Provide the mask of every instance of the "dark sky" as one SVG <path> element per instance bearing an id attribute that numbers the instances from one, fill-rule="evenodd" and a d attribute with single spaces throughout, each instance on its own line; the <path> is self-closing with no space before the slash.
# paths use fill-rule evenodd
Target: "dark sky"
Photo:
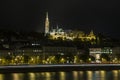
<path id="1" fill-rule="evenodd" d="M 0 7 L 0 28 L 9 29 L 30 31 L 32 30 L 39 31 L 43 31 L 44 28 L 45 14 L 48 10 L 50 22 L 50 24 L 53 28 L 54 27 L 57 25 L 65 29 L 79 29 L 86 32 L 87 33 L 92 29 L 97 33 L 99 32 L 109 36 L 116 37 L 120 38 L 120 4 L 119 0 L 4 0 L 0 3 L 2 3 Z"/>

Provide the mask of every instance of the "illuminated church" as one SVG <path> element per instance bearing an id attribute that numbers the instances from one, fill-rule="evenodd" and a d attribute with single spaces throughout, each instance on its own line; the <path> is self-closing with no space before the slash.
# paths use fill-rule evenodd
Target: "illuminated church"
<path id="1" fill-rule="evenodd" d="M 52 29 L 50 30 L 49 20 L 48 15 L 48 13 L 46 13 L 45 26 L 45 36 L 47 34 L 51 35 L 48 37 L 51 39 L 56 39 L 69 40 L 74 40 L 76 38 L 81 39 L 83 41 L 87 41 L 85 40 L 89 41 L 92 40 L 96 40 L 96 37 L 92 29 L 91 32 L 88 34 L 83 33 L 85 32 L 79 31 L 67 30 L 63 30 L 63 29 L 58 27 L 58 26 L 54 29 Z"/>

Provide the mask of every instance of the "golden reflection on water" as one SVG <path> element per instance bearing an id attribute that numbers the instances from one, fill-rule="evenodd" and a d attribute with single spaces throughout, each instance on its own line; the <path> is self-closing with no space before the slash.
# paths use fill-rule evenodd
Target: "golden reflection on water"
<path id="1" fill-rule="evenodd" d="M 99 80 L 100 78 L 100 71 L 95 71 L 94 76 L 94 78 Z"/>
<path id="2" fill-rule="evenodd" d="M 36 80 L 36 78 L 35 73 L 28 73 L 29 77 L 29 80 Z"/>
<path id="3" fill-rule="evenodd" d="M 120 70 L 117 71 L 120 73 Z"/>
<path id="4" fill-rule="evenodd" d="M 119 74 L 118 70 L 114 70 L 112 71 L 114 79 L 115 80 L 119 80 L 118 75 L 119 77 L 118 73 Z"/>
<path id="5" fill-rule="evenodd" d="M 45 72 L 45 75 L 46 79 L 44 80 L 51 80 L 51 73 L 49 72 Z"/>
<path id="6" fill-rule="evenodd" d="M 50 72 L 46 72 L 45 75 L 47 77 L 51 77 L 51 76 Z"/>
<path id="7" fill-rule="evenodd" d="M 44 76 L 45 76 L 45 72 L 42 72 L 41 75 Z"/>
<path id="8" fill-rule="evenodd" d="M 90 71 L 92 72 L 88 71 L 88 75 L 87 75 L 89 80 L 106 80 L 106 71 L 102 70 L 100 71 Z"/>
<path id="9" fill-rule="evenodd" d="M 79 80 L 78 73 L 78 71 L 73 71 L 74 80 Z"/>
<path id="10" fill-rule="evenodd" d="M 93 72 L 91 71 L 87 71 L 87 80 L 92 80 L 93 78 Z"/>
<path id="11" fill-rule="evenodd" d="M 29 80 L 40 80 L 38 79 L 43 80 L 53 80 L 54 77 L 52 77 L 56 74 L 53 72 L 41 72 L 39 73 L 28 73 Z"/>
<path id="12" fill-rule="evenodd" d="M 106 77 L 106 72 L 103 70 L 99 71 L 95 71 L 94 75 L 94 79 L 97 80 L 107 80 L 105 79 Z"/>
<path id="13" fill-rule="evenodd" d="M 101 69 L 100 74 L 101 80 L 106 80 L 106 71 L 102 70 Z"/>
<path id="14" fill-rule="evenodd" d="M 2 74 L 0 74 L 0 80 L 4 80 L 4 75 Z"/>
<path id="15" fill-rule="evenodd" d="M 83 76 L 83 71 L 79 71 L 80 76 Z"/>
<path id="16" fill-rule="evenodd" d="M 81 71 L 65 72 L 48 72 L 32 73 L 26 73 L 28 74 L 24 73 L 20 73 L 4 74 L 0 74 L 0 80 L 10 80 L 8 79 L 13 80 L 120 80 L 120 70 L 116 70 L 108 71 L 101 70 L 99 71 Z M 8 78 L 6 77 L 7 75 L 8 77 Z"/>
<path id="17" fill-rule="evenodd" d="M 66 72 L 59 72 L 60 74 L 60 80 L 66 80 Z"/>
<path id="18" fill-rule="evenodd" d="M 13 80 L 23 80 L 23 74 L 21 73 L 13 73 L 12 76 L 13 76 Z M 1 79 L 0 78 L 0 80 L 1 80 Z"/>
<path id="19" fill-rule="evenodd" d="M 78 74 L 79 80 L 84 80 L 84 75 L 83 77 L 84 73 L 83 71 L 79 71 L 79 76 Z"/>
<path id="20" fill-rule="evenodd" d="M 114 77 L 116 77 L 118 76 L 118 70 L 114 70 L 112 71 L 114 75 Z"/>

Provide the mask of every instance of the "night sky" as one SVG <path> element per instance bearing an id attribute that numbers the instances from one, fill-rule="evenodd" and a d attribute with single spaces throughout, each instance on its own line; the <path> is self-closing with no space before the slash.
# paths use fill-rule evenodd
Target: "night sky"
<path id="1" fill-rule="evenodd" d="M 92 29 L 96 33 L 101 33 L 106 35 L 109 36 L 120 38 L 120 4 L 119 0 L 4 0 L 0 3 L 2 3 L 0 7 L 0 29 L 8 29 L 17 30 L 32 31 L 30 30 L 37 31 L 43 31 L 46 12 L 50 13 L 49 14 L 50 26 L 52 27 L 56 27 L 56 25 L 58 25 L 64 29 L 78 29 L 86 32 L 87 33 Z"/>

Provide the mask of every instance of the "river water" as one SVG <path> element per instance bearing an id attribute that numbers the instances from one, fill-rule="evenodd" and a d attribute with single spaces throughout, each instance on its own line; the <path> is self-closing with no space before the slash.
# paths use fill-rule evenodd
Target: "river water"
<path id="1" fill-rule="evenodd" d="M 57 72 L 36 72 L 20 73 L 0 73 L 0 80 L 120 80 L 120 70 L 112 70 L 110 71 L 100 70 L 98 71 L 75 71 L 65 72 L 61 71 Z"/>

